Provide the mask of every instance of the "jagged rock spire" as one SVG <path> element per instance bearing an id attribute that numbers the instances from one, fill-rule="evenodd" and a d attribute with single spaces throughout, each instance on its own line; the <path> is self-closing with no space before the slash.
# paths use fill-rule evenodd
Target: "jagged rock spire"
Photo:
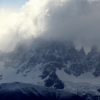
<path id="1" fill-rule="evenodd" d="M 92 53 L 93 52 L 97 52 L 97 46 L 95 45 L 94 44 L 91 48 Z"/>
<path id="2" fill-rule="evenodd" d="M 83 46 L 80 50 L 81 55 L 82 54 L 85 54 L 84 48 Z"/>

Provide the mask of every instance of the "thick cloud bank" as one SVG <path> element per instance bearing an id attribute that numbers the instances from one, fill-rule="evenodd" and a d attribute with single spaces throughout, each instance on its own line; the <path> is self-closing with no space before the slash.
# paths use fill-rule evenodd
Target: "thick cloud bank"
<path id="1" fill-rule="evenodd" d="M 93 45 L 97 45 L 100 46 L 99 41 L 100 43 L 100 0 L 96 1 L 88 0 L 67 0 L 61 5 L 56 5 L 55 7 L 55 3 L 53 3 L 49 4 L 50 8 L 49 12 L 50 16 L 48 17 L 46 21 L 47 21 L 47 28 L 48 28 L 45 34 L 47 34 L 47 36 L 61 39 L 70 39 L 74 41 L 77 47 L 78 46 L 84 46 L 88 49 L 90 48 L 87 48 Z"/>
<path id="2" fill-rule="evenodd" d="M 0 49 L 4 51 L 9 51 L 13 49 L 17 42 L 24 38 L 29 38 L 27 37 L 33 36 L 35 37 L 42 33 L 44 29 L 44 17 L 46 14 L 46 8 L 47 0 L 30 0 L 30 1 L 25 3 L 25 5 L 21 6 L 23 7 L 17 10 L 17 11 L 12 9 L 8 9 L 8 10 L 4 8 L 0 9 Z"/>
<path id="3" fill-rule="evenodd" d="M 96 44 L 96 45 L 100 46 L 99 41 L 100 43 L 100 0 L 29 0 L 29 2 L 26 2 L 26 4 L 22 6 L 22 8 L 18 11 L 14 11 L 3 9 L 0 10 L 0 49 L 5 50 L 7 49 L 9 45 L 11 45 L 13 46 L 9 49 L 13 48 L 17 41 L 18 41 L 24 37 L 25 38 L 32 36 L 37 37 L 39 36 L 50 39 L 61 39 L 61 40 L 65 39 L 69 39 L 73 40 L 77 47 L 84 46 L 88 48 L 89 47 Z M 13 44 L 10 43 L 14 40 Z"/>

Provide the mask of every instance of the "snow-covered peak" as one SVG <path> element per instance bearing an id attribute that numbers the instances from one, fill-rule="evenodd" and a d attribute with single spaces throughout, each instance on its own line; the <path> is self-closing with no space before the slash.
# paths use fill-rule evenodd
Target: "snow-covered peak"
<path id="1" fill-rule="evenodd" d="M 72 90 L 71 85 L 75 91 L 83 89 L 84 87 L 88 87 L 91 88 L 92 86 L 96 88 L 94 90 L 100 86 L 100 79 L 99 81 L 100 75 L 100 67 L 99 69 L 100 63 L 100 53 L 98 52 L 96 47 L 93 47 L 90 52 L 86 55 L 84 51 L 84 48 L 81 48 L 80 51 L 77 50 L 72 42 L 64 41 L 57 41 L 37 40 L 32 43 L 32 41 L 30 45 L 25 45 L 25 43 L 22 43 L 18 45 L 17 46 L 13 52 L 7 53 L 2 54 L 2 56 L 0 56 L 0 83 L 19 82 L 29 83 L 33 83 L 38 85 L 50 87 L 57 89 L 66 89 Z"/>

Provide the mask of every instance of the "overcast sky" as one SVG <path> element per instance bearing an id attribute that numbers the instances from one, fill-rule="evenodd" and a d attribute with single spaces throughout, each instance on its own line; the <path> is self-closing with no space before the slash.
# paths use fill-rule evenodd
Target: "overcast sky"
<path id="1" fill-rule="evenodd" d="M 39 36 L 50 39 L 58 39 L 62 40 L 65 39 L 69 39 L 73 40 L 77 48 L 83 46 L 88 49 L 90 49 L 91 46 L 96 44 L 96 45 L 100 47 L 100 43 L 99 45 L 100 39 L 100 0 L 0 0 L 0 49 L 4 51 L 11 50 L 13 49 L 17 42 L 23 38 L 27 38 L 32 36 L 36 37 L 35 38 Z"/>

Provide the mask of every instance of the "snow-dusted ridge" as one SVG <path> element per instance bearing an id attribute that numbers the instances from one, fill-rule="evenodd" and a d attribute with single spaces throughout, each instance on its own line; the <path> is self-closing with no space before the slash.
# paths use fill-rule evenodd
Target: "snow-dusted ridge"
<path id="1" fill-rule="evenodd" d="M 69 92 L 63 91 L 59 90 L 61 91 L 55 89 L 44 87 L 37 85 L 23 83 L 15 82 L 13 83 L 6 83 L 0 84 L 0 99 L 1 97 L 1 93 L 2 91 L 7 93 L 7 91 L 9 96 L 9 92 L 13 93 L 14 91 L 15 93 L 19 92 L 24 93 L 22 94 L 26 95 L 30 97 L 30 92 L 34 94 L 36 96 L 41 97 L 39 96 L 46 98 L 44 99 L 43 100 L 47 99 L 45 100 L 47 100 L 51 98 L 53 98 L 51 99 L 55 98 L 53 99 L 58 98 L 57 100 L 59 99 L 64 100 L 61 98 L 68 98 L 74 95 L 77 95 Z M 52 96 L 56 95 L 55 96 L 55 97 Z"/>
<path id="2" fill-rule="evenodd" d="M 22 43 L 18 45 L 17 46 L 13 52 L 7 53 L 1 53 L 0 56 L 0 84 L 9 83 L 10 86 L 13 87 L 10 84 L 12 83 L 19 86 L 21 86 L 22 82 L 24 84 L 38 85 L 47 87 L 63 91 L 69 92 L 75 94 L 79 93 L 79 94 L 83 96 L 85 94 L 89 93 L 95 95 L 100 96 L 100 94 L 97 90 L 99 89 L 100 85 L 100 67 L 99 69 L 100 63 L 100 52 L 98 52 L 96 47 L 92 47 L 90 52 L 86 55 L 83 48 L 79 50 L 76 50 L 75 47 L 72 42 L 52 41 L 48 41 L 42 40 L 34 42 L 31 46 L 28 46 L 28 47 L 24 44 Z M 15 84 L 14 82 L 18 82 L 20 83 Z M 41 87 L 37 88 L 38 89 Z"/>
<path id="3" fill-rule="evenodd" d="M 95 95 L 93 91 L 88 92 L 84 91 L 83 92 L 81 91 L 75 93 L 71 91 L 62 90 L 58 90 L 51 88 L 43 87 L 39 85 L 35 85 L 26 83 L 12 82 L 14 83 L 6 83 L 0 84 L 0 100 L 6 100 L 1 98 L 6 98 L 8 100 L 7 97 L 11 96 L 13 97 L 15 95 L 19 95 L 20 93 L 20 98 L 19 96 L 20 100 L 24 100 L 22 99 L 21 98 L 24 96 L 22 95 L 27 96 L 28 99 L 24 99 L 26 100 L 33 100 L 31 99 L 38 100 L 51 100 L 49 99 L 56 100 L 88 100 L 88 96 L 89 97 L 91 98 L 90 100 L 92 100 L 92 98 L 92 97 L 95 98 L 93 97 L 97 98 L 94 100 L 98 100 L 99 97 L 100 99 L 100 95 L 96 94 Z M 19 100 L 15 98 L 17 97 L 14 97 L 14 100 Z M 1 95 L 5 93 L 7 95 Z M 30 96 L 34 95 L 33 96 L 33 97 Z M 98 90 L 97 92 L 99 93 Z M 75 99 L 76 98 L 78 99 Z"/>

